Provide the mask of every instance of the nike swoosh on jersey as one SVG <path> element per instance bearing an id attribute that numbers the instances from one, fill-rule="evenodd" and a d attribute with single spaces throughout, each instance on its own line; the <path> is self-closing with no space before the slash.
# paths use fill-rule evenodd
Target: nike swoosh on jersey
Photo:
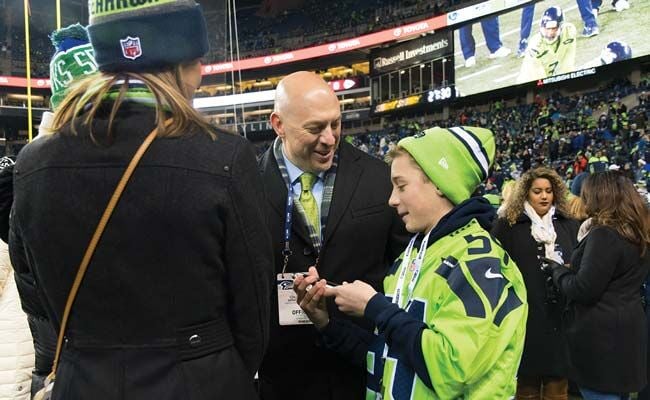
<path id="1" fill-rule="evenodd" d="M 490 268 L 485 272 L 485 278 L 489 279 L 502 278 L 504 276 L 498 273 L 493 273 Z"/>

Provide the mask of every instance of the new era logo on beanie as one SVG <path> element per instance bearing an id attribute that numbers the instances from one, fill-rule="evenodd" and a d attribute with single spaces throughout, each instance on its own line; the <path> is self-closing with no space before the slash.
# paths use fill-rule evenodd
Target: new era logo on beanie
<path id="1" fill-rule="evenodd" d="M 197 59 L 206 54 L 209 49 L 206 26 L 201 7 L 192 0 L 89 0 L 90 24 L 88 28 L 91 42 L 95 51 L 95 56 L 100 70 L 108 72 L 125 71 L 141 72 L 157 70 Z"/>
<path id="2" fill-rule="evenodd" d="M 52 43 L 56 50 L 50 62 L 50 74 L 52 95 L 50 101 L 52 110 L 56 109 L 65 96 L 69 86 L 74 80 L 97 72 L 98 68 L 94 58 L 94 53 L 89 41 L 86 29 L 81 24 L 74 24 L 53 32 L 50 36 Z"/>
<path id="3" fill-rule="evenodd" d="M 460 127 L 444 128 L 434 127 L 411 137 L 404 138 L 397 144 L 411 155 L 429 178 L 455 206 L 469 198 L 479 184 L 488 177 L 489 170 L 494 160 L 496 148 L 493 134 L 490 130 L 476 127 Z"/>

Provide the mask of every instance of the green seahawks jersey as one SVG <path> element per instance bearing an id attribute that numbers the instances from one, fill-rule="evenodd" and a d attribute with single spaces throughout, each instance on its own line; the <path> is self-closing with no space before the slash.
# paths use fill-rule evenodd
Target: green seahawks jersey
<path id="1" fill-rule="evenodd" d="M 428 246 L 407 312 L 425 323 L 419 350 L 422 354 L 433 390 L 424 383 L 403 354 L 394 354 L 382 335 L 377 335 L 367 354 L 368 385 L 366 396 L 367 400 L 392 399 L 396 400 L 413 399 L 509 399 L 515 394 L 516 375 L 523 349 L 527 312 L 526 291 L 521 273 L 507 254 L 480 225 L 475 218 L 466 225 Z M 401 268 L 384 279 L 384 288 L 387 296 L 394 295 Z M 402 292 L 406 291 L 413 272 L 407 271 Z M 397 263 L 401 264 L 402 255 Z"/>
<path id="2" fill-rule="evenodd" d="M 548 43 L 541 35 L 540 33 L 536 33 L 531 39 L 526 50 L 526 54 L 521 67 L 520 73 L 517 79 L 517 83 L 522 83 L 545 78 L 551 76 L 570 72 L 575 70 L 576 41 L 577 31 L 575 26 L 570 23 L 564 23 L 560 33 L 560 37 L 552 43 Z"/>

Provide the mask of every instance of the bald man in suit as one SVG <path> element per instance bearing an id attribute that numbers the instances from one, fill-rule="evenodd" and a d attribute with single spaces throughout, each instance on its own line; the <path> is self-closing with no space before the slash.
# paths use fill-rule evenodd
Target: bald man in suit
<path id="1" fill-rule="evenodd" d="M 270 121 L 277 137 L 273 145 L 261 158 L 259 162 L 267 196 L 267 221 L 273 237 L 276 273 L 306 272 L 309 266 L 316 265 L 323 278 L 336 282 L 363 280 L 379 290 L 385 273 L 406 245 L 408 238 L 402 222 L 387 202 L 392 189 L 388 164 L 373 158 L 341 140 L 341 115 L 339 101 L 332 89 L 316 74 L 303 71 L 286 76 L 277 86 L 275 105 Z M 260 370 L 260 392 L 263 400 L 326 400 L 341 399 L 352 400 L 365 398 L 365 365 L 353 366 L 323 347 L 319 333 L 314 327 L 289 318 L 299 307 L 287 311 L 284 299 L 278 300 L 278 292 L 284 292 L 281 282 L 273 294 L 270 345 Z M 331 303 L 330 313 L 345 318 Z M 356 320 L 369 331 L 371 324 Z M 293 202 L 288 202 L 289 193 L 293 193 Z"/>

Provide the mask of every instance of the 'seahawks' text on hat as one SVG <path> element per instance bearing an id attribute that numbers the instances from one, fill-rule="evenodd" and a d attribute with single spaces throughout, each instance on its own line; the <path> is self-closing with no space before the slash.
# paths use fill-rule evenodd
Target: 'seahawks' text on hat
<path id="1" fill-rule="evenodd" d="M 93 17 L 109 15 L 113 13 L 135 9 L 139 9 L 151 6 L 174 2 L 176 0 L 90 0 L 90 12 Z"/>

